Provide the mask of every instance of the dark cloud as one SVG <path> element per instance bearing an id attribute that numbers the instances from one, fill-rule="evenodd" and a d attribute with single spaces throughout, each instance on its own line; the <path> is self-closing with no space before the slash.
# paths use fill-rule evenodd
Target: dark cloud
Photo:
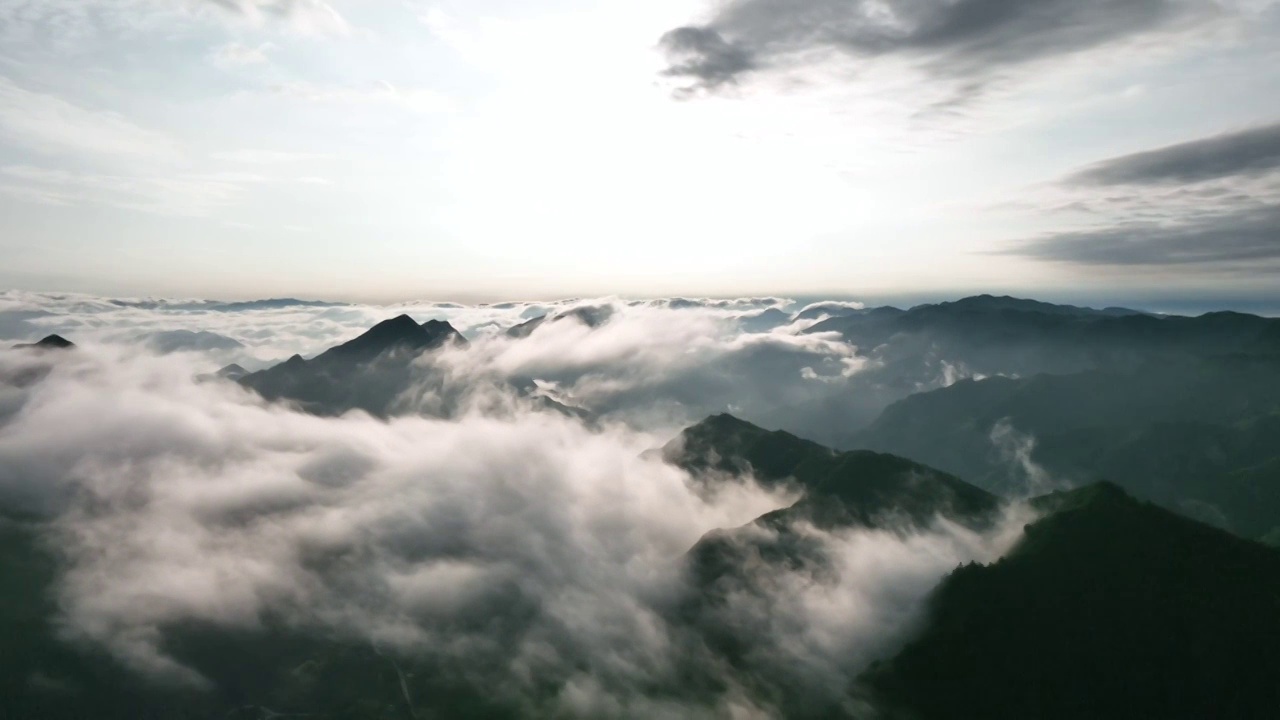
<path id="1" fill-rule="evenodd" d="M 1112 221 L 1089 228 L 1054 232 L 1022 242 L 1006 252 L 1042 260 L 1088 266 L 1141 267 L 1196 267 L 1242 274 L 1271 275 L 1280 271 L 1280 184 L 1280 122 L 1107 159 L 1065 176 L 1057 187 L 1075 198 L 1063 208 L 1094 213 Z"/>
<path id="2" fill-rule="evenodd" d="M 1188 12 L 1192 5 L 1170 0 L 959 0 L 952 2 L 938 0 L 730 0 L 706 25 L 682 27 L 667 34 L 661 43 L 673 59 L 665 74 L 692 81 L 686 91 L 712 90 L 737 82 L 742 75 L 809 51 L 831 50 L 862 58 L 903 54 L 924 61 L 934 73 L 965 77 L 984 76 L 998 68 L 1094 47 L 1123 37 L 1148 31 Z"/>
<path id="3" fill-rule="evenodd" d="M 1214 265 L 1249 273 L 1280 273 L 1280 205 L 1270 205 L 1173 223 L 1128 223 L 1094 229 L 1055 233 L 1028 241 L 1007 252 L 1043 260 L 1091 266 L 1165 266 Z"/>
<path id="4" fill-rule="evenodd" d="M 726 84 L 736 83 L 739 76 L 756 68 L 756 61 L 751 50 L 743 46 L 728 42 L 716 30 L 706 27 L 686 26 L 670 31 L 663 36 L 660 43 L 673 63 L 663 74 L 673 77 L 695 77 L 702 88 L 714 89 Z"/>
<path id="5" fill-rule="evenodd" d="M 1102 186 L 1109 185 L 1138 185 L 1176 183 L 1193 183 L 1245 175 L 1259 175 L 1280 169 L 1280 122 L 1241 131 L 1223 134 L 1105 160 L 1070 176 L 1067 180 L 1069 184 Z"/>

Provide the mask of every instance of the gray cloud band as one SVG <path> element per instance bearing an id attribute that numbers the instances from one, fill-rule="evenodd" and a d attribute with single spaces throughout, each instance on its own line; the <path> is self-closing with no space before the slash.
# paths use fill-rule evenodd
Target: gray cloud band
<path id="1" fill-rule="evenodd" d="M 1069 207 L 1086 209 L 1112 219 L 1110 223 L 1050 233 L 1018 242 L 1001 253 L 1082 266 L 1213 270 L 1244 277 L 1266 278 L 1280 272 L 1280 123 L 1273 123 L 1103 160 L 1063 178 L 1056 187 L 1072 199 Z"/>
<path id="2" fill-rule="evenodd" d="M 751 72 L 819 51 L 832 51 L 862 58 L 905 54 L 924 61 L 929 69 L 939 75 L 977 77 L 1003 67 L 1086 49 L 1151 30 L 1204 7 L 1200 4 L 1161 0 L 1048 0 L 1034 3 L 1017 0 L 962 0 L 953 3 L 936 0 L 892 0 L 883 3 L 864 0 L 734 0 L 721 7 L 707 23 L 670 30 L 659 42 L 672 59 L 665 74 L 689 80 L 686 91 L 712 90 L 738 82 Z"/>

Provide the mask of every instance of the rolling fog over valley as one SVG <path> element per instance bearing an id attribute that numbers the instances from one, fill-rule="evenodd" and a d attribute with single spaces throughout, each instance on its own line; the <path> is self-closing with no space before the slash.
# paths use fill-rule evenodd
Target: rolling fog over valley
<path id="1" fill-rule="evenodd" d="M 0 0 L 0 720 L 1275 720 L 1280 710 L 1280 0 Z"/>
<path id="2" fill-rule="evenodd" d="M 0 352 L 0 501 L 5 509 L 3 572 L 14 589 L 3 619 L 15 638 L 5 674 L 13 707 L 71 717 L 92 701 L 104 716 L 259 716 L 320 710 L 337 718 L 465 713 L 480 716 L 866 716 L 893 711 L 916 678 L 911 640 L 929 632 L 954 570 L 1042 552 L 1084 552 L 1084 540 L 1041 551 L 1027 534 L 1075 503 L 1099 513 L 1139 512 L 1257 559 L 1259 572 L 1280 573 L 1280 564 L 1263 545 L 1280 533 L 1280 493 L 1276 493 L 1280 321 L 1230 312 L 1184 318 L 984 296 L 906 309 L 766 299 L 577 300 L 551 303 L 356 305 L 278 300 L 235 304 L 7 293 L 3 312 L 11 347 Z"/>

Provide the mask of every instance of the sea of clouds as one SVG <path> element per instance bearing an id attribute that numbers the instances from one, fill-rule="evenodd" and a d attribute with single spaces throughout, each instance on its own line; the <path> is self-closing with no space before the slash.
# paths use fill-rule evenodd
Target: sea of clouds
<path id="1" fill-rule="evenodd" d="M 768 425 L 829 424 L 843 406 L 856 404 L 858 376 L 871 361 L 835 335 L 804 333 L 814 319 L 798 320 L 788 302 L 780 299 L 627 301 L 618 299 L 493 305 L 409 304 L 394 306 L 268 304 L 228 306 L 199 301 L 133 300 L 13 292 L 0 294 L 0 338 L 29 341 L 56 332 L 78 343 L 71 353 L 0 350 L 0 509 L 34 519 L 60 563 L 55 592 L 61 640 L 103 649 L 131 670 L 158 682 L 201 688 L 210 680 L 166 651 L 166 633 L 187 623 L 246 632 L 281 620 L 292 630 L 365 643 L 400 659 L 428 657 L 469 671 L 478 683 L 524 714 L 578 717 L 770 717 L 780 712 L 758 688 L 794 676 L 835 698 L 918 619 L 920 602 L 941 577 L 961 562 L 995 560 L 1015 541 L 1026 517 L 1015 516 L 982 534 L 940 521 L 928 529 L 809 531 L 836 561 L 822 575 L 794 569 L 763 577 L 760 592 L 723 607 L 767 649 L 746 667 L 726 665 L 673 620 L 671 609 L 689 589 L 681 571 L 684 554 L 709 530 L 741 526 L 798 498 L 793 490 L 765 490 L 747 476 L 703 483 L 649 452 L 707 413 L 729 411 Z M 358 411 L 324 418 L 267 402 L 232 382 L 209 380 L 206 374 L 229 361 L 260 368 L 296 353 L 311 356 L 399 313 L 448 320 L 471 340 L 469 346 L 443 349 L 422 362 L 476 387 L 476 396 L 447 418 L 411 412 L 425 390 L 409 388 L 405 413 L 383 420 Z M 511 378 L 532 378 L 563 403 L 591 411 L 590 420 L 532 405 L 504 389 Z M 532 316 L 593 307 L 607 320 L 593 327 L 575 320 L 545 324 L 523 339 L 502 332 Z M 716 697 L 695 699 L 654 689 L 679 686 L 691 661 L 717 677 Z M 155 336 L 180 330 L 197 339 L 192 347 L 157 346 Z"/>

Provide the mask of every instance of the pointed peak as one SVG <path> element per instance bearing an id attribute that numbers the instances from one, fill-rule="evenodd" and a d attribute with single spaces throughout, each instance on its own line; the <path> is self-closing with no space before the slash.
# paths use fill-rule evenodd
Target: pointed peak
<path id="1" fill-rule="evenodd" d="M 223 367 L 217 371 L 216 375 L 224 378 L 237 379 L 249 373 L 239 364 L 233 363 Z"/>
<path id="2" fill-rule="evenodd" d="M 379 322 L 370 329 L 370 332 L 379 328 L 393 328 L 409 329 L 419 327 L 417 322 L 413 318 L 407 314 L 401 314 L 392 318 Z"/>
<path id="3" fill-rule="evenodd" d="M 677 444 L 684 443 L 710 447 L 726 445 L 735 447 L 744 442 L 752 442 L 771 433 L 765 429 L 727 413 L 721 413 L 709 417 L 684 429 L 673 443 Z"/>
<path id="4" fill-rule="evenodd" d="M 74 347 L 74 343 L 64 338 L 57 334 L 50 334 L 35 344 L 39 347 L 52 348 L 67 348 Z"/>
<path id="5" fill-rule="evenodd" d="M 290 367 L 295 367 L 299 366 L 304 365 L 306 361 L 298 354 L 293 354 L 284 364 L 285 366 Z"/>
<path id="6" fill-rule="evenodd" d="M 75 344 L 68 340 L 57 334 L 50 334 L 37 342 L 15 345 L 14 348 L 27 349 L 56 350 L 75 348 Z"/>
<path id="7" fill-rule="evenodd" d="M 453 334 L 460 334 L 448 321 L 436 319 L 432 319 L 422 323 L 420 327 L 430 335 L 435 336 Z"/>
<path id="8" fill-rule="evenodd" d="M 437 347 L 452 339 L 463 342 L 462 336 L 446 321 L 435 320 L 419 325 L 413 318 L 405 313 L 377 324 L 356 338 L 330 349 L 315 359 L 323 363 L 336 360 L 363 362 L 374 359 L 385 352 L 397 349 L 420 351 Z"/>

